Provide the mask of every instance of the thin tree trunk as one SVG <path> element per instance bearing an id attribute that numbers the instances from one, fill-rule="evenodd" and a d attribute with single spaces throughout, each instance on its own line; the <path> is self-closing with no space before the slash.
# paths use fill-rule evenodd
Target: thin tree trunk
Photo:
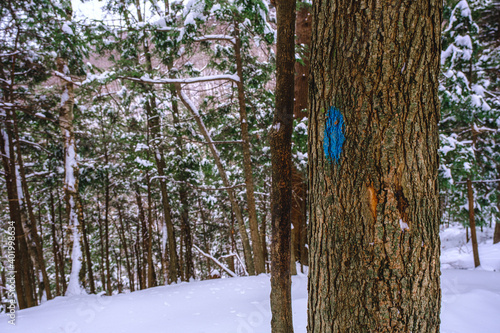
<path id="1" fill-rule="evenodd" d="M 182 236 L 184 240 L 185 252 L 185 275 L 187 280 L 195 277 L 194 265 L 192 251 L 192 242 L 191 227 L 189 221 L 189 209 L 187 187 L 185 183 L 187 180 L 186 171 L 182 169 L 178 173 L 177 180 L 180 181 L 179 188 L 179 197 L 181 205 L 181 224 Z M 179 112 L 177 98 L 177 93 L 174 85 L 170 85 L 169 87 L 172 99 L 172 114 L 174 127 L 179 126 Z M 177 135 L 176 138 L 175 152 L 182 162 L 185 158 L 182 139 L 181 135 Z"/>
<path id="2" fill-rule="evenodd" d="M 493 244 L 496 244 L 500 242 L 500 183 L 499 181 L 497 188 L 497 217 L 495 221 L 495 227 L 493 240 Z M 500 166 L 498 166 L 497 169 L 498 179 L 500 179 Z"/>
<path id="3" fill-rule="evenodd" d="M 86 259 L 87 264 L 88 268 L 88 272 L 90 289 L 90 293 L 94 294 L 95 292 L 95 283 L 93 273 L 92 263 L 89 244 L 88 239 L 86 227 L 84 219 L 82 219 L 82 235 L 84 243 Z M 82 210 L 83 210 L 83 206 L 80 201 L 80 205 L 82 206 Z"/>
<path id="4" fill-rule="evenodd" d="M 276 99 L 276 105 L 272 128 L 269 134 L 271 152 L 272 170 L 271 214 L 272 228 L 271 257 L 271 294 L 270 299 L 272 316 L 271 325 L 273 333 L 293 333 L 293 327 L 291 301 L 291 278 L 290 273 L 291 257 L 291 212 L 292 190 L 292 169 L 291 139 L 293 128 L 294 94 L 295 34 L 295 1 L 289 0 L 277 2 L 277 12 Z"/>
<path id="5" fill-rule="evenodd" d="M 61 245 L 58 257 L 59 259 L 59 266 L 61 275 L 62 289 L 62 291 L 61 289 L 63 296 L 66 292 L 67 288 L 66 282 L 65 267 L 65 248 L 64 243 L 65 235 L 63 225 L 62 210 L 62 206 L 60 198 L 58 191 L 55 193 L 58 194 L 58 211 L 59 227 L 60 233 Z"/>
<path id="6" fill-rule="evenodd" d="M 104 257 L 106 269 L 106 283 L 107 295 L 110 296 L 112 295 L 111 276 L 110 260 L 109 251 L 109 203 L 110 199 L 109 188 L 109 175 L 106 170 L 105 179 L 105 206 L 104 221 L 105 253 L 105 257 Z M 108 158 L 107 147 L 104 148 L 105 160 L 105 165 L 108 165 Z"/>
<path id="7" fill-rule="evenodd" d="M 243 218 L 237 199 L 229 181 L 218 152 L 201 118 L 197 109 L 185 93 L 181 91 L 181 87 L 177 83 L 176 90 L 178 95 L 185 106 L 195 119 L 200 131 L 208 145 L 209 149 L 216 164 L 220 176 L 227 191 L 231 204 L 231 206 L 237 221 L 243 245 L 244 255 L 248 273 L 251 275 L 255 275 L 255 268 L 250 243 Z"/>
<path id="8" fill-rule="evenodd" d="M 263 199 L 262 202 L 262 213 L 263 211 L 262 217 L 260 233 L 262 247 L 264 260 L 266 263 L 266 272 L 270 272 L 268 260 L 267 238 L 267 230 L 266 232 L 267 226 L 267 200 Z"/>
<path id="9" fill-rule="evenodd" d="M 146 171 L 147 192 L 148 196 L 147 195 L 148 201 L 148 214 L 147 237 L 147 261 L 148 269 L 147 273 L 148 277 L 148 288 L 152 288 L 156 285 L 154 268 L 153 263 L 152 238 L 153 240 L 152 227 L 153 223 L 152 210 L 152 202 L 150 182 L 149 173 Z"/>
<path id="10" fill-rule="evenodd" d="M 357 1 L 334 0 L 325 2 L 313 2 L 313 19 L 309 89 L 309 128 L 308 132 L 309 222 L 308 333 L 351 332 L 439 332 L 441 296 L 439 256 L 440 252 L 439 229 L 438 151 L 439 146 L 438 123 L 440 102 L 438 96 L 441 42 L 442 0 L 419 1 Z"/>
<path id="11" fill-rule="evenodd" d="M 475 222 L 474 203 L 474 198 L 472 184 L 471 180 L 468 177 L 467 182 L 468 199 L 469 217 L 469 223 L 471 231 L 471 235 L 474 263 L 475 267 L 480 266 L 480 262 L 478 250 L 478 244 L 477 239 Z"/>
<path id="12" fill-rule="evenodd" d="M 248 130 L 248 123 L 245 99 L 245 94 L 243 82 L 243 67 L 241 55 L 241 41 L 239 37 L 240 33 L 238 23 L 235 23 L 235 46 L 234 44 L 236 66 L 239 79 L 237 83 L 240 121 L 243 156 L 243 166 L 245 177 L 245 182 L 247 198 L 247 204 L 249 217 L 250 231 L 252 242 L 252 248 L 254 256 L 255 274 L 265 273 L 265 264 L 262 247 L 261 240 L 259 236 L 259 228 L 256 209 L 254 189 L 254 185 L 252 167 L 250 147 L 250 140 Z"/>
<path id="13" fill-rule="evenodd" d="M 55 207 L 53 193 L 51 188 L 50 191 L 50 207 L 51 225 L 52 247 L 54 261 L 55 271 L 55 279 L 56 297 L 61 295 L 60 284 L 59 275 L 60 277 L 59 268 L 59 262 L 58 258 L 59 252 L 57 239 L 56 232 L 56 224 Z"/>
<path id="14" fill-rule="evenodd" d="M 146 280 L 147 266 L 147 231 L 146 220 L 142 203 L 142 199 L 140 193 L 138 184 L 136 187 L 136 198 L 139 214 L 140 227 L 138 229 L 137 245 L 140 246 L 142 237 L 142 265 L 141 266 L 138 258 L 138 271 L 140 275 L 140 290 L 145 289 L 147 284 Z M 137 250 L 138 254 L 140 252 L 138 248 Z M 139 235 L 143 236 L 141 237 Z"/>
<path id="15" fill-rule="evenodd" d="M 135 290 L 134 285 L 134 276 L 132 273 L 131 266 L 129 258 L 128 245 L 125 234 L 125 229 L 123 221 L 123 216 L 122 211 L 120 206 L 117 206 L 119 221 L 120 227 L 116 229 L 118 229 L 120 240 L 123 245 L 124 252 L 125 256 L 125 260 L 127 272 L 130 283 L 130 289 L 132 293 Z"/>

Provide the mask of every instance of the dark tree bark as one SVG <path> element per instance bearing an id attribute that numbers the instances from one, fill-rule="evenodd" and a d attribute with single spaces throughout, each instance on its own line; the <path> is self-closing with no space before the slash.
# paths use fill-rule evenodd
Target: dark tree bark
<path id="1" fill-rule="evenodd" d="M 294 103 L 294 115 L 296 119 L 302 119 L 307 116 L 308 88 L 309 58 L 309 50 L 311 38 L 312 17 L 310 13 L 311 8 L 310 5 L 304 2 L 297 2 L 297 7 L 295 28 L 296 32 L 296 44 L 305 47 L 305 53 L 302 58 L 303 64 L 297 61 L 295 64 L 295 70 L 294 93 L 295 98 Z"/>
<path id="2" fill-rule="evenodd" d="M 499 181 L 497 188 L 497 217 L 495 225 L 494 235 L 493 240 L 493 244 L 499 243 L 500 241 L 500 183 Z M 498 166 L 497 169 L 498 179 L 500 179 L 500 166 Z"/>
<path id="3" fill-rule="evenodd" d="M 147 253 L 148 245 L 147 241 L 148 237 L 148 231 L 147 226 L 146 219 L 142 202 L 142 198 L 139 190 L 139 186 L 136 184 L 136 198 L 138 209 L 139 214 L 140 228 L 138 228 L 138 232 L 137 245 L 141 246 L 140 240 L 142 239 L 142 265 L 138 264 L 138 269 L 141 273 L 140 274 L 140 289 L 145 289 L 147 285 Z M 142 237 L 138 236 L 141 235 Z"/>
<path id="4" fill-rule="evenodd" d="M 478 250 L 478 245 L 476 231 L 475 221 L 474 202 L 474 198 L 472 184 L 471 180 L 467 179 L 468 206 L 469 212 L 469 223 L 471 230 L 471 235 L 473 254 L 475 268 L 476 267 L 480 266 L 480 262 Z"/>
<path id="5" fill-rule="evenodd" d="M 84 219 L 82 219 L 82 226 L 81 224 L 82 232 L 82 236 L 84 244 L 85 252 L 85 256 L 88 269 L 89 285 L 90 289 L 90 293 L 94 294 L 95 292 L 95 284 L 94 280 L 92 263 L 90 251 L 90 247 L 87 234 L 87 229 L 86 224 Z M 83 206 L 81 202 L 80 201 L 80 207 L 81 205 L 83 211 Z M 80 199 L 81 201 L 81 196 Z"/>
<path id="6" fill-rule="evenodd" d="M 293 333 L 291 298 L 290 253 L 291 223 L 292 179 L 291 140 L 293 128 L 294 95 L 295 33 L 295 1 L 289 0 L 284 0 L 277 3 L 277 51 L 276 62 L 277 66 L 276 73 L 276 106 L 272 128 L 269 134 L 272 164 L 271 218 L 272 224 L 271 265 L 271 293 L 270 300 L 272 316 L 271 322 L 272 332 Z"/>
<path id="7" fill-rule="evenodd" d="M 36 259 L 36 264 L 42 275 L 44 289 L 46 293 L 47 300 L 50 300 L 52 297 L 50 289 L 50 281 L 47 274 L 44 257 L 43 256 L 43 246 L 41 238 L 38 231 L 36 218 L 35 218 L 31 201 L 31 197 L 27 183 L 25 173 L 23 157 L 22 158 L 19 136 L 17 116 L 15 112 L 11 112 L 12 123 L 14 138 L 15 140 L 17 165 L 19 174 L 18 176 L 21 180 L 22 190 L 24 194 L 25 208 L 28 214 L 29 219 L 27 222 L 29 232 L 33 245 L 32 245 L 34 256 Z"/>
<path id="8" fill-rule="evenodd" d="M 126 237 L 124 224 L 123 219 L 123 214 L 120 205 L 117 206 L 119 221 L 119 228 L 117 228 L 119 233 L 120 240 L 123 245 L 126 266 L 128 277 L 130 282 L 129 283 L 130 290 L 131 292 L 135 291 L 134 275 L 133 275 L 131 267 L 132 267 L 129 256 L 128 243 Z"/>
<path id="9" fill-rule="evenodd" d="M 5 123 L 5 130 L 2 129 L 0 136 L 0 153 L 1 153 L 9 205 L 9 211 L 11 222 L 14 222 L 15 234 L 15 253 L 14 270 L 19 273 L 15 274 L 16 292 L 18 305 L 20 309 L 31 307 L 36 305 L 36 298 L 33 296 L 34 292 L 30 275 L 32 271 L 31 263 L 25 233 L 22 226 L 21 215 L 21 211 L 18 198 L 16 181 L 14 151 L 12 141 L 12 132 L 10 126 L 10 120 L 7 112 L 7 117 Z"/>
<path id="10" fill-rule="evenodd" d="M 152 230 L 153 221 L 152 212 L 152 200 L 150 182 L 149 173 L 146 171 L 147 192 L 148 206 L 148 214 L 147 237 L 147 241 L 145 245 L 147 245 L 147 262 L 148 266 L 147 275 L 147 284 L 148 288 L 154 287 L 156 285 L 154 268 L 153 261 L 152 241 L 153 237 Z"/>
<path id="11" fill-rule="evenodd" d="M 440 323 L 439 198 L 437 177 L 438 161 L 438 131 L 439 111 L 438 86 L 441 28 L 441 0 L 365 1 L 332 0 L 313 2 L 313 19 L 309 92 L 309 188 L 310 208 L 308 332 L 438 332 Z M 334 146 L 333 152 L 340 152 L 340 160 L 326 158 L 324 147 L 325 128 L 334 129 L 326 135 L 344 134 L 345 140 L 341 150 Z M 326 125 L 332 105 L 343 115 L 344 127 L 338 114 Z"/>
<path id="12" fill-rule="evenodd" d="M 53 193 L 51 188 L 50 191 L 50 207 L 51 225 L 52 247 L 53 255 L 54 259 L 55 273 L 55 279 L 56 297 L 61 295 L 60 287 L 59 272 L 59 259 L 58 261 L 59 249 L 56 233 L 56 222 L 55 207 Z"/>

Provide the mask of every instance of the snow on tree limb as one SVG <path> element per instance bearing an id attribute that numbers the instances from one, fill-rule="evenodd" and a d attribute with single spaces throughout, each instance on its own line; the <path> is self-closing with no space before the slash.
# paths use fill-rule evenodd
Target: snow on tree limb
<path id="1" fill-rule="evenodd" d="M 237 277 L 237 276 L 234 272 L 230 270 L 226 267 L 220 262 L 217 259 L 201 250 L 200 248 L 193 244 L 193 246 L 199 253 L 205 257 L 210 259 L 215 262 L 218 266 L 228 273 L 231 277 Z"/>
<path id="2" fill-rule="evenodd" d="M 190 84 L 222 80 L 226 80 L 235 82 L 239 82 L 239 77 L 235 74 L 230 75 L 217 75 L 188 78 L 173 79 L 169 78 L 161 79 L 151 79 L 145 76 L 140 78 L 126 77 L 119 77 L 125 79 L 132 81 L 145 83 L 152 84 Z"/>
<path id="3" fill-rule="evenodd" d="M 203 35 L 205 36 L 195 37 L 193 40 L 197 42 L 210 41 L 228 41 L 234 44 L 236 43 L 236 39 L 234 37 L 225 35 Z"/>
<path id="4" fill-rule="evenodd" d="M 69 83 L 71 83 L 77 86 L 81 86 L 81 83 L 73 81 L 72 78 L 60 72 L 56 71 L 54 71 L 54 75 Z"/>

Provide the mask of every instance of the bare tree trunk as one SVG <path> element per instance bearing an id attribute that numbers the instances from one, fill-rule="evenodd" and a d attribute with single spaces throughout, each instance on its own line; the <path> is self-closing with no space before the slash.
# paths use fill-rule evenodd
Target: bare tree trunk
<path id="1" fill-rule="evenodd" d="M 64 160 L 65 170 L 64 187 L 67 213 L 69 225 L 73 228 L 72 265 L 69 283 L 66 295 L 75 295 L 82 293 L 82 287 L 79 280 L 82 263 L 81 238 L 81 222 L 83 218 L 83 213 L 81 209 L 78 188 L 78 179 L 79 169 L 77 160 L 76 145 L 73 126 L 73 112 L 74 100 L 73 83 L 62 81 L 63 91 L 61 98 L 61 106 L 59 110 L 59 123 L 62 133 L 62 137 L 64 144 Z M 62 58 L 57 58 L 57 70 L 65 75 L 69 76 L 69 70 L 67 64 L 67 60 Z"/>
<path id="2" fill-rule="evenodd" d="M 109 249 L 109 203 L 110 199 L 109 188 L 109 175 L 106 170 L 105 179 L 105 207 L 104 220 L 105 254 L 106 277 L 106 283 L 107 295 L 110 296 L 112 295 L 111 276 L 110 260 Z M 107 147 L 104 148 L 105 158 L 105 164 L 108 165 L 108 158 Z"/>
<path id="3" fill-rule="evenodd" d="M 59 248 L 57 240 L 56 231 L 56 224 L 55 207 L 53 193 L 51 188 L 50 191 L 50 207 L 51 225 L 52 247 L 54 261 L 55 271 L 55 279 L 56 297 L 61 295 L 60 284 L 59 275 L 60 277 L 59 268 L 59 262 L 58 258 L 59 254 Z"/>
<path id="4" fill-rule="evenodd" d="M 245 177 L 245 182 L 247 198 L 247 204 L 249 217 L 250 231 L 252 242 L 252 247 L 254 258 L 255 270 L 256 274 L 265 273 L 265 264 L 262 247 L 261 240 L 259 236 L 259 228 L 256 209 L 253 176 L 250 147 L 250 140 L 248 130 L 248 124 L 243 79 L 243 67 L 241 55 L 241 41 L 239 37 L 240 33 L 238 23 L 235 23 L 235 46 L 234 44 L 236 66 L 239 79 L 237 83 L 241 133 L 243 156 L 243 166 Z"/>
<path id="5" fill-rule="evenodd" d="M 141 237 L 142 239 L 142 266 L 139 261 L 140 253 L 139 249 L 137 247 L 138 259 L 138 270 L 140 278 L 139 281 L 141 290 L 146 288 L 147 284 L 146 278 L 147 274 L 147 236 L 148 238 L 147 231 L 146 218 L 144 212 L 141 195 L 139 190 L 139 186 L 136 184 L 136 199 L 138 208 L 140 225 L 138 229 L 137 244 L 139 248 L 141 244 Z M 138 236 L 141 235 L 142 237 Z"/>
<path id="6" fill-rule="evenodd" d="M 153 263 L 152 238 L 153 240 L 152 227 L 153 223 L 152 210 L 152 202 L 150 182 L 149 174 L 150 173 L 146 172 L 147 189 L 148 199 L 148 214 L 147 237 L 147 243 L 146 241 L 147 249 L 147 259 L 148 269 L 147 273 L 148 277 L 148 288 L 152 288 L 156 285 L 154 268 Z"/>
<path id="7" fill-rule="evenodd" d="M 197 109 L 185 93 L 181 91 L 180 85 L 176 85 L 177 93 L 184 105 L 195 119 L 200 131 L 208 145 L 217 167 L 220 176 L 227 191 L 235 217 L 237 221 L 243 245 L 244 255 L 248 273 L 251 275 L 255 275 L 255 268 L 250 243 L 241 211 L 237 199 L 229 181 L 218 152 L 201 118 Z"/>
<path id="8" fill-rule="evenodd" d="M 15 251 L 14 270 L 19 273 L 15 274 L 16 292 L 18 305 L 20 309 L 31 307 L 36 305 L 36 301 L 33 295 L 33 290 L 30 275 L 31 265 L 25 233 L 22 227 L 21 214 L 16 182 L 14 151 L 12 141 L 12 132 L 10 128 L 10 124 L 9 110 L 7 116 L 5 124 L 5 130 L 1 129 L 0 142 L 0 151 L 1 153 L 8 198 L 10 219 L 14 223 Z"/>
<path id="9" fill-rule="evenodd" d="M 499 181 L 497 188 L 497 217 L 495 223 L 495 227 L 493 240 L 493 244 L 499 243 L 500 241 L 500 183 Z M 498 177 L 500 180 L 500 166 L 497 166 L 497 171 Z"/>
<path id="10" fill-rule="evenodd" d="M 477 239 L 475 222 L 474 203 L 474 198 L 471 180 L 468 177 L 467 182 L 468 199 L 469 217 L 469 223 L 471 231 L 471 235 L 474 263 L 475 267 L 480 266 L 480 262 L 478 250 L 478 244 Z"/>
<path id="11" fill-rule="evenodd" d="M 88 268 L 89 283 L 90 289 L 90 293 L 94 294 L 95 292 L 95 285 L 93 273 L 92 263 L 89 244 L 88 239 L 86 227 L 84 219 L 82 219 L 82 236 L 84 243 L 86 260 Z M 80 205 L 82 206 L 82 210 L 83 210 L 83 206 L 80 200 Z"/>
<path id="12" fill-rule="evenodd" d="M 130 283 L 130 290 L 132 293 L 135 289 L 134 282 L 134 276 L 132 272 L 129 255 L 128 248 L 128 244 L 126 239 L 124 223 L 123 222 L 123 215 L 121 207 L 118 205 L 117 207 L 120 227 L 116 229 L 118 229 L 120 240 L 123 245 L 124 252 L 125 256 L 125 260 L 127 272 Z"/>
<path id="13" fill-rule="evenodd" d="M 59 225 L 61 244 L 59 253 L 58 257 L 59 261 L 59 265 L 61 276 L 62 289 L 61 291 L 63 295 L 66 293 L 67 287 L 66 283 L 65 266 L 65 246 L 64 242 L 65 236 L 63 225 L 62 210 L 62 206 L 59 194 L 59 190 L 55 193 L 58 194 L 58 213 Z"/>
<path id="14" fill-rule="evenodd" d="M 47 299 L 48 300 L 52 299 L 50 288 L 50 281 L 48 277 L 43 256 L 43 249 L 41 240 L 37 228 L 37 222 L 33 212 L 30 194 L 26 180 L 23 159 L 22 157 L 16 116 L 15 112 L 11 112 L 11 115 L 13 127 L 13 131 L 17 155 L 17 163 L 19 175 L 21 181 L 22 191 L 24 194 L 24 199 L 26 203 L 26 209 L 28 213 L 29 221 L 29 227 L 28 227 L 34 246 L 32 246 L 36 261 L 36 265 L 40 270 L 42 274 L 43 282 L 44 287 Z"/>
<path id="15" fill-rule="evenodd" d="M 273 333 L 293 333 L 293 327 L 291 301 L 291 278 L 290 274 L 291 248 L 291 214 L 292 192 L 292 168 L 291 139 L 293 128 L 294 94 L 295 34 L 295 1 L 289 0 L 284 0 L 277 3 L 277 46 L 276 65 L 276 106 L 272 128 L 269 134 L 269 138 L 271 150 L 272 168 L 271 216 L 272 224 L 271 267 L 271 294 L 270 299 L 272 316 L 271 325 Z"/>
<path id="16" fill-rule="evenodd" d="M 439 143 L 438 126 L 440 102 L 438 96 L 441 42 L 442 0 L 392 1 L 357 1 L 333 0 L 325 2 L 313 2 L 313 19 L 309 89 L 309 167 L 309 236 L 308 332 L 439 332 L 441 299 L 439 255 L 440 251 L 439 228 L 438 151 Z"/>
<path id="17" fill-rule="evenodd" d="M 179 196 L 181 204 L 181 224 L 182 236 L 184 240 L 185 252 L 185 273 L 186 279 L 195 278 L 194 265 L 192 251 L 192 242 L 191 227 L 189 221 L 189 208 L 187 187 L 185 183 L 188 180 L 184 170 L 179 170 L 177 180 L 180 181 L 179 188 Z M 177 93 L 174 85 L 173 84 L 169 86 L 172 99 L 172 114 L 174 127 L 179 124 L 179 112 L 177 98 Z M 182 138 L 180 134 L 176 138 L 175 153 L 182 161 L 185 159 Z"/>

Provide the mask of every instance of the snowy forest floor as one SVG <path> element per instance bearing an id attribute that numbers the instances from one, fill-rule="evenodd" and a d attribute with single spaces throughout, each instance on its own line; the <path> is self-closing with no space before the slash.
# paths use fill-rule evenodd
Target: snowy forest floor
<path id="1" fill-rule="evenodd" d="M 91 295 L 68 297 L 58 297 L 39 306 L 17 312 L 16 326 L 9 325 L 6 315 L 0 315 L 0 332 L 53 333 L 67 332 L 78 333 L 162 332 L 175 333 L 251 333 L 270 332 L 269 275 L 254 276 L 191 282 L 153 288 L 132 293 L 115 295 L 111 297 Z M 465 228 L 455 225 L 441 230 L 442 251 L 441 255 L 442 275 L 441 279 L 442 291 L 441 333 L 498 332 L 498 319 L 500 315 L 500 244 L 492 245 L 493 229 L 485 228 L 483 232 L 478 231 L 481 266 L 474 270 L 471 244 L 465 244 Z M 296 333 L 306 332 L 307 316 L 307 275 L 298 273 L 293 279 L 292 289 L 294 325 Z"/>

